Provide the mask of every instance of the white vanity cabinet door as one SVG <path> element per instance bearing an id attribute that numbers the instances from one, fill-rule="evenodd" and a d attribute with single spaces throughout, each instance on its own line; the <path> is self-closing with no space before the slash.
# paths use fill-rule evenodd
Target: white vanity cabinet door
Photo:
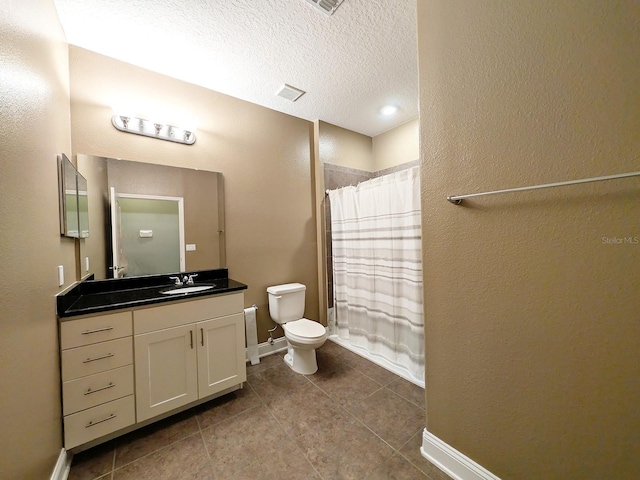
<path id="1" fill-rule="evenodd" d="M 197 353 L 198 363 L 198 386 L 199 398 L 203 398 L 238 384 L 246 381 L 246 375 L 244 335 L 244 317 L 242 313 L 235 314 L 200 322 L 196 325 L 198 337 Z"/>
<path id="2" fill-rule="evenodd" d="M 194 325 L 185 325 L 134 336 L 136 401 L 137 422 L 140 422 L 182 406 L 198 399 L 196 348 L 196 334 Z"/>

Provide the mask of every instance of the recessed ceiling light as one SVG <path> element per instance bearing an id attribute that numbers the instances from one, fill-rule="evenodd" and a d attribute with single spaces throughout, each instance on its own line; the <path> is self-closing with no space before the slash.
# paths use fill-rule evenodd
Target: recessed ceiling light
<path id="1" fill-rule="evenodd" d="M 394 105 L 385 105 L 380 111 L 381 115 L 389 116 L 393 115 L 398 112 L 398 107 Z"/>

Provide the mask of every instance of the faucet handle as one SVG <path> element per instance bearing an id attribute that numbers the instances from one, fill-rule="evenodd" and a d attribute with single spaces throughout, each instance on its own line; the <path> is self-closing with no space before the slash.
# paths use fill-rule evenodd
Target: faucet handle
<path id="1" fill-rule="evenodd" d="M 199 275 L 197 274 L 190 274 L 186 282 L 187 284 L 192 285 L 194 284 L 194 280 L 193 279 Z"/>
<path id="2" fill-rule="evenodd" d="M 182 285 L 182 283 L 179 277 L 174 276 L 170 276 L 169 278 L 170 280 L 174 280 L 174 284 L 177 285 Z"/>

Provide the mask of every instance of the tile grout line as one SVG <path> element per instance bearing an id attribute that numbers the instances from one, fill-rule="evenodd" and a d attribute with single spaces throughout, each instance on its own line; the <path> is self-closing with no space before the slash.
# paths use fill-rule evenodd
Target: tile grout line
<path id="1" fill-rule="evenodd" d="M 120 466 L 116 469 L 116 467 L 113 471 L 115 474 L 115 470 L 124 468 L 125 467 L 137 462 L 156 453 L 166 449 L 174 445 L 179 442 L 194 436 L 202 432 L 198 431 L 181 438 L 155 450 L 135 459 L 135 460 L 129 462 Z M 114 460 L 114 467 L 115 467 L 115 458 Z"/>
<path id="2" fill-rule="evenodd" d="M 269 413 L 274 420 L 275 420 L 289 440 L 298 448 L 298 443 L 291 436 L 280 422 L 275 416 L 269 407 L 268 407 L 263 399 L 252 386 L 248 384 L 254 392 L 264 407 Z M 300 451 L 307 462 L 311 466 L 318 476 L 320 480 L 324 480 L 324 478 L 309 459 L 307 457 L 303 451 L 299 448 Z M 314 383 L 309 380 L 309 383 L 313 384 Z"/>
<path id="3" fill-rule="evenodd" d="M 403 448 L 412 440 L 414 436 L 418 434 L 422 431 L 424 427 L 421 428 L 421 429 L 417 431 L 414 435 L 411 436 L 409 440 L 402 445 L 398 450 L 397 453 L 409 463 L 420 471 L 425 474 L 426 477 L 430 480 L 432 480 L 432 477 L 428 474 L 426 473 L 417 465 L 409 458 L 400 451 Z"/>
<path id="4" fill-rule="evenodd" d="M 117 451 L 117 447 L 118 443 L 116 439 L 114 442 L 114 446 L 112 462 L 112 466 L 110 474 L 110 480 L 113 480 L 115 476 L 115 468 Z"/>
<path id="5" fill-rule="evenodd" d="M 210 455 L 206 442 L 204 438 L 202 426 L 201 427 L 200 421 L 197 414 L 195 416 L 198 427 L 200 438 L 201 438 L 206 455 L 209 461 L 209 468 L 211 473 L 212 473 L 214 480 L 218 478 L 213 467 L 213 462 Z"/>
<path id="6" fill-rule="evenodd" d="M 327 392 L 323 390 L 320 386 L 312 382 L 313 385 L 317 388 L 325 395 L 330 399 L 342 410 L 351 417 L 359 424 L 390 448 L 392 452 L 389 456 L 384 458 L 383 462 L 390 458 L 397 453 L 397 455 L 401 453 L 391 445 L 370 428 L 361 420 L 357 417 Z M 360 400 L 367 398 L 370 396 L 386 387 L 382 386 L 369 395 Z M 374 469 L 368 471 L 366 475 L 370 474 Z M 379 465 L 375 465 L 374 468 L 378 466 Z M 367 477 L 365 476 L 363 479 Z"/>
<path id="7" fill-rule="evenodd" d="M 421 427 L 418 431 L 410 436 L 408 440 L 401 445 L 398 449 L 395 448 L 379 435 L 370 428 L 361 420 L 352 413 L 318 385 L 314 382 L 312 382 L 314 385 L 341 408 L 349 415 L 376 437 L 391 448 L 392 452 L 389 456 L 384 459 L 385 461 L 395 455 L 399 455 L 411 465 L 423 473 L 421 469 L 407 458 L 399 451 L 418 433 L 425 427 Z M 384 385 L 358 401 L 361 401 L 372 396 L 381 390 L 386 389 L 392 394 L 413 405 L 421 409 L 424 413 L 424 409 L 410 400 L 387 387 L 389 385 L 397 381 L 396 379 Z M 359 372 L 379 385 L 381 384 L 375 380 L 359 370 L 355 366 L 347 365 L 348 367 Z M 372 468 L 365 476 L 370 474 L 373 470 Z"/>

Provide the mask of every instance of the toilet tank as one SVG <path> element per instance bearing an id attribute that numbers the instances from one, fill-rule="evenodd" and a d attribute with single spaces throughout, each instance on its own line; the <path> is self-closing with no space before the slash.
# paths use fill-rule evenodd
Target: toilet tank
<path id="1" fill-rule="evenodd" d="M 282 324 L 291 321 L 303 318 L 305 305 L 305 294 L 306 286 L 299 283 L 292 283 L 273 286 L 267 288 L 269 300 L 269 310 L 271 318 L 278 324 Z"/>

